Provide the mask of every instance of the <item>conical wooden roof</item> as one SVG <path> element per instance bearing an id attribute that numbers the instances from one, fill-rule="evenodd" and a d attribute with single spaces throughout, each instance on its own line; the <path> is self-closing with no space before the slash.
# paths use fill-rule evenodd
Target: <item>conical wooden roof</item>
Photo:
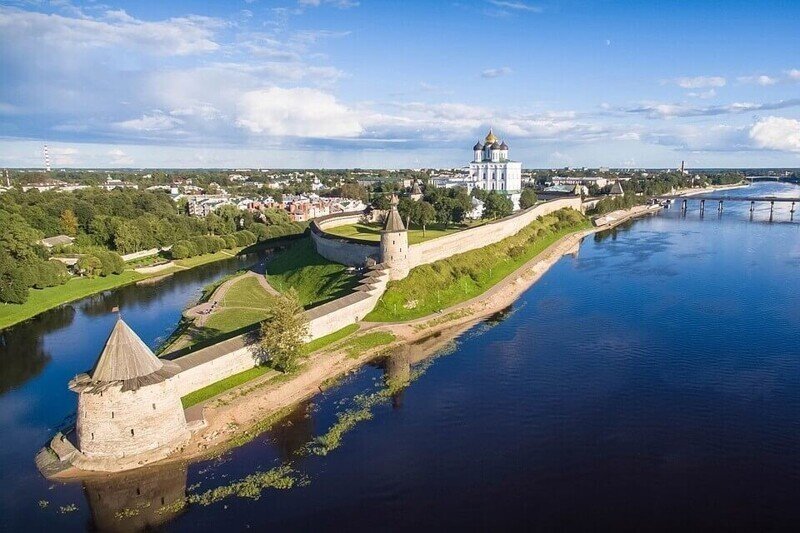
<path id="1" fill-rule="evenodd" d="M 88 373 L 77 376 L 69 386 L 74 390 L 84 390 L 88 388 L 101 390 L 106 385 L 117 382 L 122 382 L 124 390 L 134 390 L 146 385 L 160 382 L 178 373 L 180 369 L 172 362 L 159 359 L 140 338 L 122 319 L 118 318 L 94 367 Z"/>
<path id="2" fill-rule="evenodd" d="M 402 221 L 402 219 L 397 209 L 398 201 L 397 195 L 392 194 L 391 207 L 389 212 L 387 215 L 384 227 L 384 232 L 396 232 L 405 231 L 405 227 Z"/>

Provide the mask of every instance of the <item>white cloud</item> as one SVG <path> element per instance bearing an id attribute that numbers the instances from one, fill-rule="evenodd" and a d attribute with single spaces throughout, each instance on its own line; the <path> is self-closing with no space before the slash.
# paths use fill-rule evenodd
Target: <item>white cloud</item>
<path id="1" fill-rule="evenodd" d="M 294 136 L 316 138 L 355 137 L 362 133 L 363 129 L 354 111 L 341 104 L 331 95 L 315 89 L 305 88 L 286 89 L 275 87 L 251 91 L 242 95 L 238 103 L 236 124 L 254 133 L 276 136 Z"/>
<path id="2" fill-rule="evenodd" d="M 124 11 L 107 11 L 103 18 L 81 17 L 67 17 L 56 14 L 49 14 L 4 7 L 0 7 L 0 32 L 7 43 L 25 42 L 29 36 L 35 36 L 39 46 L 51 46 L 79 51 L 96 48 L 109 48 L 128 46 L 160 55 L 185 55 L 205 53 L 217 50 L 220 45 L 214 41 L 214 31 L 224 24 L 217 19 L 194 16 L 180 17 L 154 22 L 144 21 L 133 18 Z"/>
<path id="3" fill-rule="evenodd" d="M 319 7 L 320 5 L 327 4 L 341 9 L 345 9 L 359 6 L 359 2 L 354 0 L 298 0 L 298 4 L 302 6 Z"/>
<path id="4" fill-rule="evenodd" d="M 781 109 L 800 106 L 800 98 L 762 103 L 738 102 L 724 105 L 704 106 L 697 106 L 685 104 L 647 103 L 640 106 L 622 109 L 627 113 L 643 114 L 651 118 L 660 118 L 667 119 L 679 117 L 689 117 L 712 116 L 731 114 L 739 114 L 749 112 Z"/>
<path id="5" fill-rule="evenodd" d="M 687 89 L 717 88 L 725 86 L 727 82 L 726 78 L 719 76 L 698 76 L 696 77 L 684 77 L 671 80 L 667 80 L 661 83 L 672 83 L 682 88 Z"/>
<path id="6" fill-rule="evenodd" d="M 737 79 L 740 83 L 749 84 L 756 84 L 762 86 L 769 86 L 774 85 L 780 81 L 778 78 L 765 75 L 757 75 L 755 76 L 746 76 L 738 77 Z"/>
<path id="7" fill-rule="evenodd" d="M 789 79 L 795 81 L 800 81 L 800 69 L 792 69 L 786 72 Z"/>
<path id="8" fill-rule="evenodd" d="M 108 154 L 110 157 L 111 166 L 126 166 L 134 164 L 134 159 L 124 151 L 118 148 L 114 148 L 116 149 L 109 150 Z"/>
<path id="9" fill-rule="evenodd" d="M 152 114 L 144 115 L 140 118 L 125 120 L 114 124 L 120 129 L 140 132 L 161 132 L 170 130 L 183 123 L 180 119 L 170 116 L 159 111 Z"/>
<path id="10" fill-rule="evenodd" d="M 486 69 L 481 72 L 481 77 L 489 79 L 494 78 L 505 76 L 511 74 L 512 70 L 511 68 L 506 66 L 507 67 L 494 68 Z"/>
<path id="11" fill-rule="evenodd" d="M 763 149 L 796 152 L 800 152 L 800 120 L 771 116 L 760 119 L 751 127 L 749 134 L 750 138 L 756 146 Z"/>
<path id="12" fill-rule="evenodd" d="M 511 0 L 490 0 L 490 3 L 500 8 L 537 13 L 541 13 L 543 10 L 541 7 L 528 4 L 521 1 Z"/>
<path id="13" fill-rule="evenodd" d="M 712 88 L 706 91 L 696 92 L 691 92 L 687 93 L 687 96 L 695 98 L 706 99 L 715 97 L 717 93 L 715 89 Z"/>

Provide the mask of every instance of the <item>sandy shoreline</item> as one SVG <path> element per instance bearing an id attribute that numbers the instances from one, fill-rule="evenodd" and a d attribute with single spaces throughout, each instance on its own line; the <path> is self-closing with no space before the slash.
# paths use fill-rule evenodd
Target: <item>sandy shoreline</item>
<path id="1" fill-rule="evenodd" d="M 272 384 L 273 375 L 269 374 L 225 392 L 194 409 L 201 409 L 206 425 L 193 434 L 189 442 L 167 458 L 147 465 L 154 466 L 195 459 L 223 452 L 267 428 L 262 426 L 278 414 L 285 414 L 290 408 L 322 391 L 327 383 L 355 370 L 389 350 L 413 343 L 422 343 L 419 349 L 426 354 L 431 353 L 479 321 L 504 310 L 537 281 L 562 257 L 578 251 L 581 241 L 587 236 L 600 231 L 605 231 L 634 218 L 654 213 L 658 210 L 648 206 L 637 206 L 628 211 L 626 215 L 608 224 L 576 232 L 561 238 L 483 294 L 429 316 L 400 323 L 361 323 L 360 331 L 387 331 L 397 336 L 394 342 L 369 351 L 356 358 L 349 356 L 342 350 L 331 352 L 322 351 L 308 359 L 299 375 Z M 84 478 L 88 476 L 109 474 L 86 472 L 70 467 L 52 476 L 59 479 Z"/>

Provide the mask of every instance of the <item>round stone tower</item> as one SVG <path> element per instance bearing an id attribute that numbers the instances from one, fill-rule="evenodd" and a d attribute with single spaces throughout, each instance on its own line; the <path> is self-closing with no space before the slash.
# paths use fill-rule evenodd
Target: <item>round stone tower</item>
<path id="1" fill-rule="evenodd" d="M 396 195 L 392 195 L 391 202 L 391 207 L 386 219 L 383 230 L 381 231 L 380 246 L 380 252 L 381 262 L 388 267 L 390 280 L 399 280 L 405 278 L 408 274 L 410 269 L 408 257 L 408 253 L 409 249 L 407 231 L 404 225 L 397 209 L 398 199 Z"/>
<path id="2" fill-rule="evenodd" d="M 116 323 L 94 368 L 89 372 L 75 376 L 68 387 L 79 394 L 76 424 L 77 449 L 92 463 L 97 463 L 97 470 L 115 470 L 115 460 L 123 460 L 126 464 L 135 456 L 140 456 L 142 463 L 162 458 L 190 438 L 180 398 L 170 378 L 181 371 L 176 364 L 157 358 L 153 353 L 120 317 Z"/>

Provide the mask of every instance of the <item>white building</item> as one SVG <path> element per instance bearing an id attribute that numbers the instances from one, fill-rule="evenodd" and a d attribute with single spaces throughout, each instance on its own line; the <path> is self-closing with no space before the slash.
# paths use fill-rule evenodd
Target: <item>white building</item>
<path id="1" fill-rule="evenodd" d="M 485 190 L 503 192 L 511 198 L 516 208 L 518 208 L 522 185 L 522 162 L 509 160 L 509 147 L 504 141 L 500 141 L 490 130 L 483 143 L 479 142 L 473 147 L 474 158 L 470 165 L 470 178 L 474 182 L 474 186 Z"/>

